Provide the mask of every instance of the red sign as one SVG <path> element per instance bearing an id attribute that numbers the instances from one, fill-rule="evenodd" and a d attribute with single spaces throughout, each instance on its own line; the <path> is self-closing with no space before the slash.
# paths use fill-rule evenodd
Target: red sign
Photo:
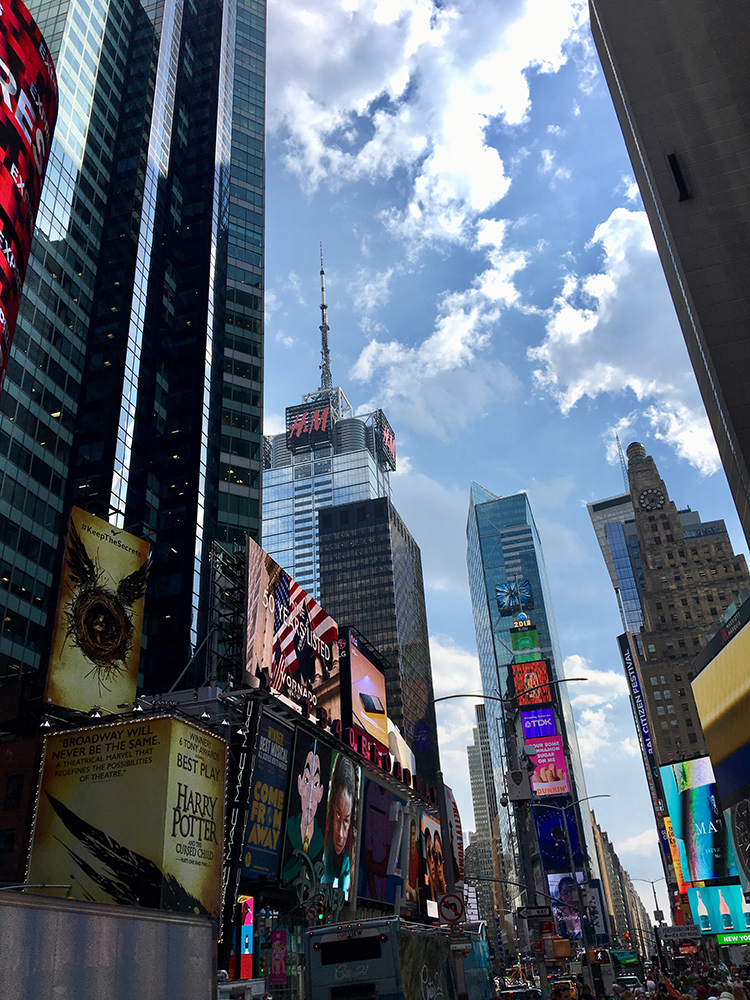
<path id="1" fill-rule="evenodd" d="M 270 955 L 270 966 L 268 978 L 269 985 L 287 985 L 287 933 L 285 929 L 278 929 L 273 931 L 270 936 L 270 942 L 271 946 Z"/>
<path id="2" fill-rule="evenodd" d="M 540 932 L 543 938 L 550 937 L 548 938 L 554 937 L 554 923 L 551 919 L 547 921 L 542 921 L 540 924 Z"/>
<path id="3" fill-rule="evenodd" d="M 534 940 L 534 952 L 540 955 L 544 953 L 544 944 L 542 940 Z"/>
<path id="4" fill-rule="evenodd" d="M 512 663 L 512 671 L 516 697 L 519 706 L 534 706 L 551 702 L 551 694 L 549 686 L 549 674 L 545 661 L 539 661 Z"/>
<path id="5" fill-rule="evenodd" d="M 2 0 L 0 30 L 0 388 L 6 372 L 39 201 L 57 115 L 58 97 L 56 76 L 50 55 L 41 33 L 25 5 L 19 0 Z"/>

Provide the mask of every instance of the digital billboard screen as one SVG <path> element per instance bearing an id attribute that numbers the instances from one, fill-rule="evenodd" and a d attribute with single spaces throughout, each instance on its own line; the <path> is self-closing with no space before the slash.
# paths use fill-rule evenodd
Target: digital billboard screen
<path id="1" fill-rule="evenodd" d="M 719 806 L 710 758 L 703 757 L 660 767 L 660 775 L 683 878 L 686 884 L 723 880 L 738 875 L 731 835 Z"/>
<path id="2" fill-rule="evenodd" d="M 549 874 L 547 878 L 553 916 L 558 936 L 571 939 L 582 938 L 585 916 L 581 903 L 582 889 L 579 893 L 576 887 L 576 880 L 581 886 L 584 880 L 583 871 L 575 872 L 575 879 L 570 871 L 562 873 Z"/>
<path id="3" fill-rule="evenodd" d="M 331 440 L 333 427 L 333 415 L 328 399 L 322 400 L 286 408 L 286 441 L 288 450 L 295 452 L 304 448 L 308 448 Z"/>
<path id="4" fill-rule="evenodd" d="M 738 883 L 721 886 L 688 887 L 687 891 L 694 922 L 699 928 L 702 934 L 714 934 L 732 931 L 750 931 L 750 906 L 745 902 L 742 888 Z"/>
<path id="5" fill-rule="evenodd" d="M 549 674 L 546 662 L 542 660 L 527 662 L 515 662 L 511 664 L 514 692 L 518 705 L 522 707 L 529 706 L 543 705 L 551 702 L 551 694 L 549 684 Z"/>
<path id="6" fill-rule="evenodd" d="M 541 647 L 537 629 L 527 625 L 519 626 L 515 623 L 510 632 L 511 646 L 516 662 L 533 661 L 541 659 Z"/>
<path id="7" fill-rule="evenodd" d="M 395 435 L 382 410 L 377 410 L 374 416 L 374 429 L 376 444 L 376 450 L 381 467 L 395 472 L 396 464 Z"/>
<path id="8" fill-rule="evenodd" d="M 529 740 L 541 737 L 552 736 L 557 735 L 557 729 L 552 708 L 547 708 L 521 712 L 521 719 L 524 739 Z"/>
<path id="9" fill-rule="evenodd" d="M 364 645 L 355 634 L 350 633 L 348 666 L 351 684 L 351 722 L 387 749 L 389 745 L 388 738 L 386 687 L 385 675 L 365 650 Z"/>
<path id="10" fill-rule="evenodd" d="M 518 580 L 495 586 L 498 610 L 501 616 L 509 616 L 532 609 L 534 605 L 530 580 Z"/>
<path id="11" fill-rule="evenodd" d="M 246 672 L 249 679 L 256 679 L 266 670 L 272 692 L 297 711 L 301 711 L 304 703 L 308 704 L 312 715 L 325 723 L 341 718 L 338 635 L 338 625 L 304 589 L 253 540 L 248 538 L 246 654 Z"/>
<path id="12" fill-rule="evenodd" d="M 409 846 L 407 825 L 408 815 L 408 804 L 388 788 L 368 779 L 365 784 L 360 852 L 358 896 L 393 905 L 402 886 L 407 864 Z"/>
<path id="13" fill-rule="evenodd" d="M 584 861 L 576 819 L 575 809 L 568 797 L 554 803 L 564 808 L 565 821 L 563 817 L 563 809 L 546 806 L 540 802 L 535 802 L 532 809 L 542 861 L 547 872 L 569 871 L 570 865 L 564 821 L 567 823 L 567 835 L 570 839 L 575 866 L 583 866 Z"/>
<path id="14" fill-rule="evenodd" d="M 0 188 L 0 389 L 5 375 L 43 182 L 58 110 L 58 92 L 55 72 L 49 51 L 39 29 L 24 3 L 19 0 L 3 0 L 0 24 Z"/>
<path id="15" fill-rule="evenodd" d="M 557 795 L 569 793 L 570 789 L 567 764 L 561 735 L 560 736 L 542 737 L 526 742 L 526 753 L 534 764 L 534 770 L 531 776 L 531 787 L 534 796 Z"/>
<path id="16" fill-rule="evenodd" d="M 149 543 L 81 509 L 74 507 L 70 513 L 45 693 L 47 703 L 87 712 L 96 706 L 116 715 L 132 705 L 136 697 L 148 565 Z"/>
<path id="17" fill-rule="evenodd" d="M 251 797 L 242 863 L 242 876 L 246 878 L 273 881 L 277 880 L 282 840 L 282 819 L 285 809 L 289 769 L 292 749 L 293 731 L 267 715 L 263 715 L 260 721 L 251 785 Z"/>
<path id="18" fill-rule="evenodd" d="M 427 916 L 438 918 L 438 897 L 447 892 L 447 885 L 445 873 L 445 859 L 443 854 L 441 828 L 439 821 L 434 819 L 425 813 L 421 811 L 420 820 L 422 856 L 424 860 L 423 884 Z"/>
<path id="19" fill-rule="evenodd" d="M 70 884 L 70 894 L 75 898 L 180 911 L 219 917 L 221 898 L 226 742 L 195 726 L 170 717 L 158 717 L 56 733 L 46 738 L 28 880 L 36 884 Z"/>

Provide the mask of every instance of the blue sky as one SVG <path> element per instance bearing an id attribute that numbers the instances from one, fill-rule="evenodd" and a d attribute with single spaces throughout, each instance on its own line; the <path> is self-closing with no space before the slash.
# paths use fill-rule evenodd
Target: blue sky
<path id="1" fill-rule="evenodd" d="M 399 469 L 392 481 L 395 504 L 422 549 L 436 694 L 480 690 L 465 560 L 465 528 L 471 479 L 501 496 L 527 490 L 542 538 L 566 673 L 591 679 L 571 687 L 589 794 L 612 794 L 592 804 L 633 877 L 659 878 L 656 837 L 615 637 L 621 629 L 615 600 L 584 504 L 624 489 L 613 436 L 645 443 L 678 506 L 692 506 L 706 519 L 725 517 L 736 551 L 746 549 L 588 28 L 586 4 L 578 0 L 475 0 L 434 4 L 420 0 L 277 0 L 269 5 L 265 413 L 266 433 L 281 430 L 284 408 L 319 385 L 319 242 L 324 242 L 333 378 L 357 408 L 383 407 L 395 431 Z M 453 700 L 439 709 L 442 761 L 468 829 L 473 822 L 465 748 L 472 741 L 473 703 Z"/>

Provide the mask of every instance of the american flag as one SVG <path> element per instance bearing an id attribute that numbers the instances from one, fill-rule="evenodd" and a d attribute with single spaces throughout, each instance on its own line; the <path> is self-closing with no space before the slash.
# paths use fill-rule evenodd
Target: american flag
<path id="1" fill-rule="evenodd" d="M 297 678 L 302 680 L 315 653 L 306 639 L 307 628 L 326 645 L 338 640 L 338 624 L 285 572 L 275 590 L 274 633 L 274 664 L 271 684 L 275 690 L 283 691 L 285 676 L 303 675 Z"/>

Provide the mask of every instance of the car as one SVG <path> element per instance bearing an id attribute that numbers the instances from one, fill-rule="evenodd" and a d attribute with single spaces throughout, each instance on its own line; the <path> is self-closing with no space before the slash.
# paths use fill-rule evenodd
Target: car
<path id="1" fill-rule="evenodd" d="M 626 974 L 616 977 L 615 983 L 624 989 L 632 991 L 639 989 L 644 989 L 643 985 L 636 975 L 629 974 Z"/>
<path id="2" fill-rule="evenodd" d="M 566 978 L 555 979 L 550 985 L 553 990 L 556 986 L 560 986 L 568 988 L 570 992 L 570 996 L 571 1000 L 577 1000 L 577 993 L 578 985 L 577 980 Z"/>

